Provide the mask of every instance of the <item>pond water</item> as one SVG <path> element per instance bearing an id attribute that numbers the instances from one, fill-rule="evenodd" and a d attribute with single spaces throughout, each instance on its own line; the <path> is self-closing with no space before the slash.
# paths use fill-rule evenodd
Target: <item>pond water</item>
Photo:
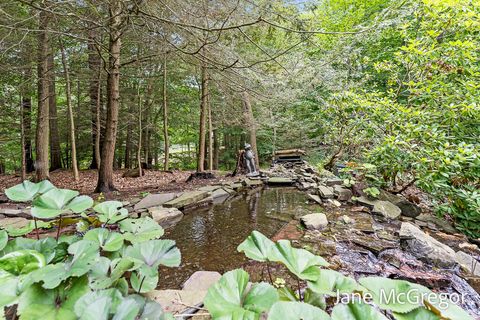
<path id="1" fill-rule="evenodd" d="M 237 246 L 254 230 L 258 230 L 270 238 L 296 214 L 305 214 L 320 207 L 313 205 L 308 205 L 306 194 L 293 188 L 265 188 L 238 195 L 233 199 L 207 207 L 196 209 L 190 212 L 185 212 L 184 218 L 175 226 L 167 230 L 163 238 L 175 240 L 182 254 L 182 265 L 178 268 L 161 268 L 159 288 L 178 288 L 194 272 L 200 270 L 217 271 L 221 273 L 240 267 L 246 262 L 247 258 L 236 250 Z"/>

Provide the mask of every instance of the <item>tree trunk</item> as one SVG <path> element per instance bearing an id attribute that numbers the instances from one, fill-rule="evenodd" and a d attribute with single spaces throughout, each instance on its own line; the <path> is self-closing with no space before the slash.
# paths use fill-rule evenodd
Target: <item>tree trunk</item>
<path id="1" fill-rule="evenodd" d="M 41 181 L 49 178 L 49 126 L 48 75 L 49 36 L 46 30 L 48 28 L 49 16 L 46 11 L 41 11 L 39 15 L 39 28 L 40 32 L 38 34 L 38 59 L 37 63 L 38 83 L 38 106 L 37 117 L 36 140 L 36 160 L 35 164 L 36 178 L 37 181 Z"/>
<path id="2" fill-rule="evenodd" d="M 137 91 L 138 99 L 138 126 L 139 124 L 138 132 L 139 136 L 138 138 L 137 159 L 138 173 L 140 178 L 143 174 L 142 169 L 141 157 L 142 145 L 142 130 L 143 132 L 142 125 L 142 101 L 140 91 L 140 85 L 138 85 L 138 93 Z"/>
<path id="3" fill-rule="evenodd" d="M 75 181 L 79 181 L 79 175 L 77 162 L 76 151 L 75 128 L 74 117 L 72 108 L 71 93 L 71 88 L 70 77 L 64 47 L 62 41 L 60 40 L 61 55 L 63 68 L 64 72 L 66 87 L 66 98 L 70 129 L 69 131 L 70 133 L 71 155 L 72 163 L 72 167 Z"/>
<path id="4" fill-rule="evenodd" d="M 101 130 L 100 116 L 101 106 L 101 82 L 100 84 L 102 61 L 96 49 L 96 43 L 98 38 L 96 29 L 92 28 L 89 33 L 88 52 L 88 63 L 90 71 L 90 80 L 89 95 L 90 99 L 91 121 L 92 155 L 92 161 L 90 165 L 90 169 L 98 169 L 100 162 L 100 154 L 101 148 L 100 144 Z"/>
<path id="5" fill-rule="evenodd" d="M 107 112 L 105 138 L 102 149 L 102 159 L 99 171 L 96 192 L 102 192 L 107 193 L 115 189 L 113 182 L 113 165 L 117 130 L 119 106 L 120 58 L 122 27 L 122 5 L 120 0 L 111 0 L 109 7 L 110 22 L 109 29 L 109 60 L 107 82 Z"/>
<path id="6" fill-rule="evenodd" d="M 250 100 L 250 96 L 247 91 L 243 91 L 242 94 L 244 117 L 247 131 L 249 138 L 250 144 L 255 155 L 255 162 L 257 170 L 259 169 L 259 157 L 257 149 L 256 130 L 256 126 L 254 118 Z"/>
<path id="7" fill-rule="evenodd" d="M 124 160 L 125 168 L 127 169 L 131 168 L 131 161 L 130 156 L 131 150 L 131 146 L 132 126 L 130 122 L 131 121 L 128 121 L 127 126 L 127 130 L 125 148 Z"/>
<path id="8" fill-rule="evenodd" d="M 199 136 L 199 140 L 197 156 L 197 172 L 204 172 L 205 170 L 204 164 L 205 160 L 205 146 L 206 138 L 205 140 L 206 130 L 206 117 L 207 113 L 208 93 L 208 82 L 209 82 L 207 70 L 206 66 L 203 62 L 201 69 L 201 78 L 202 76 L 201 85 L 201 94 L 200 113 Z"/>
<path id="9" fill-rule="evenodd" d="M 20 111 L 20 119 L 21 139 L 21 177 L 22 181 L 26 180 L 26 162 L 25 141 L 25 127 L 24 123 L 23 98 L 21 98 Z"/>
<path id="10" fill-rule="evenodd" d="M 213 146 L 213 135 L 212 118 L 212 114 L 210 97 L 208 96 L 207 102 L 208 114 L 208 156 L 209 154 L 208 161 L 209 171 L 213 171 L 213 157 L 214 159 L 213 153 L 214 155 Z"/>
<path id="11" fill-rule="evenodd" d="M 216 129 L 214 130 L 213 131 L 213 168 L 214 170 L 218 170 L 219 168 L 219 149 L 220 147 L 218 130 Z"/>
<path id="12" fill-rule="evenodd" d="M 169 149 L 169 145 L 168 122 L 168 114 L 167 91 L 167 54 L 164 55 L 163 72 L 163 126 L 164 148 L 164 166 L 163 166 L 165 171 L 169 170 L 169 155 L 170 157 Z"/>
<path id="13" fill-rule="evenodd" d="M 22 97 L 22 123 L 24 134 L 24 142 L 25 164 L 25 169 L 27 173 L 33 172 L 35 170 L 34 165 L 32 148 L 32 144 L 31 139 L 32 141 L 31 130 L 31 114 L 32 108 L 31 97 Z"/>
<path id="14" fill-rule="evenodd" d="M 58 126 L 57 106 L 56 101 L 56 81 L 54 59 L 54 55 L 53 48 L 50 48 L 50 52 L 48 56 L 48 90 L 49 100 L 49 127 L 50 141 L 50 169 L 51 171 L 62 168 L 62 158 L 60 146 L 60 140 Z"/>

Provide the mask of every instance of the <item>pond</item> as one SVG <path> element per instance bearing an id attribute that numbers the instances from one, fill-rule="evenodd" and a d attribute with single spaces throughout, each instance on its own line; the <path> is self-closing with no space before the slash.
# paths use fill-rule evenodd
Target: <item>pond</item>
<path id="1" fill-rule="evenodd" d="M 294 188 L 266 188 L 251 191 L 224 202 L 186 212 L 184 218 L 175 226 L 166 230 L 165 239 L 171 239 L 176 241 L 182 255 L 182 265 L 178 268 L 161 268 L 159 288 L 178 288 L 190 275 L 199 270 L 216 271 L 222 273 L 242 266 L 248 260 L 243 254 L 237 252 L 236 247 L 254 230 L 258 230 L 270 238 L 295 215 L 309 213 L 321 207 L 314 205 L 309 205 L 305 193 L 301 192 Z"/>

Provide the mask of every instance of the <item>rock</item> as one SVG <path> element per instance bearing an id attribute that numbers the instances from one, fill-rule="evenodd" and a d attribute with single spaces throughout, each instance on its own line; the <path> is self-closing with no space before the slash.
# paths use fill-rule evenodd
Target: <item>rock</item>
<path id="1" fill-rule="evenodd" d="M 382 190 L 379 198 L 382 200 L 389 201 L 397 206 L 401 209 L 401 214 L 404 216 L 408 217 L 415 218 L 421 214 L 422 213 L 422 209 L 417 205 L 409 201 L 404 198 L 386 191 Z"/>
<path id="2" fill-rule="evenodd" d="M 8 217 L 0 220 L 0 227 L 1 229 L 12 228 L 22 228 L 28 225 L 30 221 L 28 219 L 20 217 Z"/>
<path id="3" fill-rule="evenodd" d="M 340 217 L 340 220 L 345 224 L 350 224 L 354 222 L 349 216 L 345 215 L 344 215 Z"/>
<path id="4" fill-rule="evenodd" d="M 383 251 L 389 249 L 393 249 L 397 247 L 394 243 L 377 239 L 376 238 L 372 236 L 362 235 L 353 235 L 351 239 L 350 240 L 357 245 L 366 249 L 376 254 L 377 255 Z"/>
<path id="5" fill-rule="evenodd" d="M 318 190 L 320 197 L 326 199 L 330 199 L 334 197 L 333 189 L 325 186 L 320 185 L 319 187 L 318 185 Z"/>
<path id="6" fill-rule="evenodd" d="M 144 294 L 144 296 L 159 303 L 164 311 L 176 314 L 184 313 L 184 311 L 189 309 L 191 305 L 192 306 L 196 306 L 201 305 L 207 293 L 206 290 L 199 291 L 191 290 L 154 290 Z"/>
<path id="7" fill-rule="evenodd" d="M 151 216 L 158 224 L 164 228 L 167 228 L 172 226 L 179 222 L 183 217 L 183 213 L 176 208 L 167 208 L 159 206 L 157 207 L 152 207 L 147 210 Z"/>
<path id="8" fill-rule="evenodd" d="M 306 228 L 310 230 L 321 230 L 325 228 L 328 224 L 328 221 L 326 215 L 322 213 L 314 213 L 312 214 L 308 214 L 304 216 L 301 217 L 301 219 Z"/>
<path id="9" fill-rule="evenodd" d="M 278 185 L 287 185 L 295 183 L 293 182 L 295 181 L 289 178 L 279 177 L 271 177 L 267 179 L 267 184 Z"/>
<path id="10" fill-rule="evenodd" d="M 182 290 L 191 290 L 200 291 L 207 290 L 215 283 L 221 278 L 221 274 L 217 272 L 213 271 L 197 271 L 190 276 L 185 282 L 182 286 Z"/>
<path id="11" fill-rule="evenodd" d="M 325 184 L 328 186 L 342 185 L 343 184 L 343 180 L 337 177 L 334 177 L 326 179 Z"/>
<path id="12" fill-rule="evenodd" d="M 333 205 L 331 206 L 340 207 L 341 205 L 342 204 L 338 201 L 334 199 L 327 199 L 327 201 L 326 199 L 327 203 Z"/>
<path id="13" fill-rule="evenodd" d="M 335 185 L 334 188 L 334 193 L 339 201 L 348 201 L 352 198 L 353 194 L 351 190 L 348 189 L 338 185 Z"/>
<path id="14" fill-rule="evenodd" d="M 451 267 L 455 265 L 456 259 L 455 251 L 432 237 L 428 235 L 416 226 L 407 222 L 403 222 L 400 231 L 400 236 L 402 243 L 415 257 L 422 261 L 425 261 L 441 267 Z"/>
<path id="15" fill-rule="evenodd" d="M 332 172 L 325 169 L 323 169 L 319 174 L 320 177 L 331 178 L 337 178 Z"/>
<path id="16" fill-rule="evenodd" d="M 0 214 L 2 214 L 6 216 L 16 216 L 24 212 L 21 211 L 23 210 L 8 208 L 0 208 Z"/>
<path id="17" fill-rule="evenodd" d="M 205 186 L 198 188 L 198 190 L 203 191 L 212 192 L 222 187 L 220 186 Z"/>
<path id="18" fill-rule="evenodd" d="M 440 219 L 429 214 L 420 214 L 420 215 L 416 217 L 416 219 L 415 223 L 417 224 L 422 222 L 428 226 L 428 222 L 434 223 L 436 225 L 442 230 L 447 233 L 452 233 L 452 234 L 457 232 L 455 228 L 449 223 L 445 220 L 444 219 Z"/>
<path id="19" fill-rule="evenodd" d="M 372 213 L 379 214 L 389 219 L 396 219 L 401 215 L 401 211 L 399 207 L 388 201 L 376 200 L 372 200 L 366 197 L 361 197 L 357 198 L 357 202 L 363 205 L 368 206 L 372 208 Z"/>
<path id="20" fill-rule="evenodd" d="M 218 188 L 220 189 L 217 189 L 211 193 L 211 196 L 213 199 L 214 200 L 218 198 L 225 198 L 231 195 L 230 194 L 230 193 L 226 191 L 222 188 Z"/>
<path id="21" fill-rule="evenodd" d="M 308 198 L 319 204 L 322 204 L 323 203 L 319 196 L 312 194 L 307 194 Z"/>
<path id="22" fill-rule="evenodd" d="M 256 187 L 262 185 L 263 185 L 263 181 L 259 179 L 251 179 L 247 178 L 243 180 L 243 184 L 248 187 Z"/>
<path id="23" fill-rule="evenodd" d="M 183 208 L 183 207 L 191 205 L 202 200 L 207 197 L 208 197 L 208 192 L 204 191 L 191 191 L 189 192 L 185 192 L 180 196 L 179 197 L 164 203 L 163 206 L 169 208 Z"/>
<path id="24" fill-rule="evenodd" d="M 240 183 L 234 183 L 230 184 L 230 188 L 238 192 L 239 191 L 240 191 L 244 188 L 243 184 L 239 182 Z"/>
<path id="25" fill-rule="evenodd" d="M 148 195 L 137 203 L 135 204 L 134 209 L 136 211 L 140 209 L 152 207 L 156 206 L 160 206 L 169 201 L 173 200 L 178 194 L 174 193 L 161 193 L 159 194 L 150 194 Z"/>
<path id="26" fill-rule="evenodd" d="M 480 277 L 480 261 L 479 261 L 470 255 L 462 251 L 458 251 L 455 256 L 458 264 L 468 271 L 471 275 L 475 276 Z"/>

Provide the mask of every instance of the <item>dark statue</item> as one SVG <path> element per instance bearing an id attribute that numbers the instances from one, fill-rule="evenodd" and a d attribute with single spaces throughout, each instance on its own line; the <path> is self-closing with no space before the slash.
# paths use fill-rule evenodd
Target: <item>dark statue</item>
<path id="1" fill-rule="evenodd" d="M 251 144 L 245 143 L 245 147 L 244 158 L 246 166 L 247 172 L 247 176 L 251 177 L 256 176 L 260 175 L 257 171 L 255 164 L 255 155 L 251 148 Z"/>

